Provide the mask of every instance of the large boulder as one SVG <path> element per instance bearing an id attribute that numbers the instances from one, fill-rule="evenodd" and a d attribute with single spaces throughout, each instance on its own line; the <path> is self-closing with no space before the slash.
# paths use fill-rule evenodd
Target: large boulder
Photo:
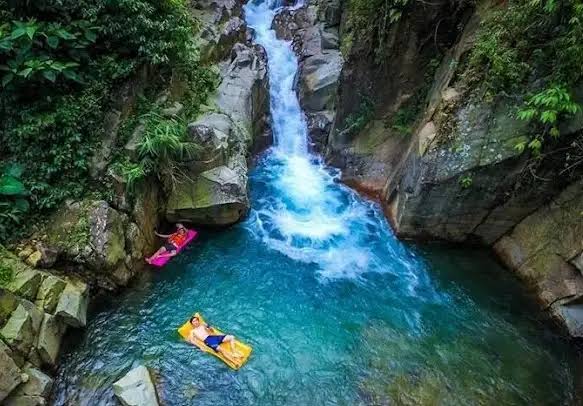
<path id="1" fill-rule="evenodd" d="M 216 62 L 222 60 L 227 57 L 233 45 L 238 42 L 244 42 L 247 37 L 247 28 L 242 15 L 244 1 L 240 0 L 204 0 L 194 2 L 192 12 L 201 24 L 199 46 L 202 62 Z"/>
<path id="2" fill-rule="evenodd" d="M 583 253 L 583 181 L 579 181 L 570 186 L 552 201 L 521 221 L 510 234 L 500 239 L 494 246 L 495 251 L 504 263 L 535 289 L 540 300 L 546 308 L 550 308 L 554 315 L 562 321 L 572 336 L 583 337 L 583 311 L 579 302 L 583 295 L 583 276 L 570 261 Z"/>
<path id="3" fill-rule="evenodd" d="M 43 363 L 55 367 L 57 363 L 62 337 L 66 330 L 66 325 L 56 317 L 45 313 L 38 336 L 36 347 L 36 349 Z"/>
<path id="4" fill-rule="evenodd" d="M 219 111 L 227 115 L 235 122 L 237 126 L 241 127 L 246 138 L 246 142 L 250 145 L 263 134 L 267 125 L 269 110 L 269 83 L 267 69 L 267 58 L 265 50 L 259 46 L 248 46 L 238 43 L 232 49 L 230 62 L 222 74 L 222 81 L 217 90 L 215 103 Z"/>
<path id="5" fill-rule="evenodd" d="M 26 380 L 26 376 L 18 366 L 11 356 L 12 352 L 9 347 L 0 340 L 0 403 L 19 385 Z"/>
<path id="6" fill-rule="evenodd" d="M 303 64 L 300 76 L 300 99 L 304 108 L 309 111 L 329 110 L 334 108 L 335 99 L 339 80 L 343 65 L 343 59 L 340 51 L 328 50 L 320 54 L 308 57 Z"/>
<path id="7" fill-rule="evenodd" d="M 46 400 L 50 394 L 53 383 L 53 379 L 38 369 L 29 366 L 24 368 L 24 372 L 28 376 L 28 380 L 16 388 L 4 402 L 4 405 L 9 406 L 41 406 L 47 404 Z"/>
<path id="8" fill-rule="evenodd" d="M 89 297 L 89 290 L 87 285 L 81 281 L 71 280 L 65 287 L 60 295 L 58 303 L 55 310 L 55 314 L 67 324 L 73 327 L 82 327 L 86 325 L 86 319 Z"/>
<path id="9" fill-rule="evenodd" d="M 78 266 L 81 270 L 88 271 L 84 275 L 86 280 L 95 281 L 102 287 L 109 289 L 119 286 L 125 286 L 133 275 L 133 270 L 126 261 L 127 251 L 131 251 L 132 247 L 126 247 L 126 231 L 129 221 L 127 216 L 111 207 L 107 202 L 99 200 L 86 200 L 79 202 L 69 203 L 62 207 L 50 220 L 46 232 L 48 244 L 61 252 L 61 256 L 66 262 Z M 141 233 L 137 233 L 132 240 L 141 238 Z"/>
<path id="10" fill-rule="evenodd" d="M 249 208 L 249 201 L 247 195 L 247 176 L 244 170 L 236 171 L 227 166 L 221 166 L 204 172 L 192 180 L 181 185 L 172 194 L 167 205 L 167 218 L 172 222 L 176 221 L 187 220 L 196 224 L 225 226 L 235 223 L 244 216 Z M 245 163 L 243 156 L 242 164 Z"/>
<path id="11" fill-rule="evenodd" d="M 120 401 L 125 406 L 158 406 L 157 394 L 148 370 L 145 366 L 140 366 L 133 369 L 120 379 L 114 383 L 113 388 L 115 394 Z"/>
<path id="12" fill-rule="evenodd" d="M 214 103 L 219 111 L 209 112 L 187 127 L 192 141 L 201 147 L 200 156 L 195 160 L 184 163 L 188 170 L 189 179 L 179 182 L 169 194 L 166 206 L 166 216 L 169 221 L 188 221 L 196 224 L 226 226 L 239 221 L 249 210 L 247 163 L 247 157 L 250 150 L 268 143 L 267 138 L 269 99 L 268 78 L 265 52 L 262 48 L 236 44 L 233 48 L 230 62 L 223 67 L 223 79 L 218 89 Z"/>

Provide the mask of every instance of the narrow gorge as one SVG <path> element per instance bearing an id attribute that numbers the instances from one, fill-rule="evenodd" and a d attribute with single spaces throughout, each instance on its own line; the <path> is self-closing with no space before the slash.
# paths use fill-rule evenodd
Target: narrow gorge
<path id="1" fill-rule="evenodd" d="M 195 0 L 155 6 L 148 0 L 134 0 L 146 5 L 123 10 L 130 16 L 147 14 L 160 34 L 170 29 L 167 21 L 155 22 L 167 12 L 177 32 L 156 47 L 147 63 L 104 67 L 110 89 L 95 100 L 102 100 L 99 129 L 88 152 L 82 191 L 60 192 L 69 172 L 44 174 L 43 182 L 26 177 L 35 172 L 36 149 L 22 152 L 11 137 L 36 128 L 25 118 L 7 120 L 2 128 L 0 202 L 16 206 L 24 199 L 36 211 L 26 235 L 12 235 L 0 248 L 0 403 L 8 405 L 72 405 L 155 404 L 179 405 L 202 404 L 577 404 L 581 401 L 579 340 L 583 335 L 583 124 L 581 77 L 552 76 L 540 50 L 523 68 L 525 93 L 501 84 L 503 68 L 516 54 L 488 60 L 494 48 L 502 52 L 499 18 L 516 13 L 523 3 L 330 0 Z M 196 311 L 254 348 L 249 363 L 236 372 L 181 340 L 175 330 Z M 177 221 L 199 230 L 199 237 L 163 269 L 153 269 L 142 260 L 162 243 L 154 232 L 170 230 Z M 97 30 L 78 24 L 92 56 L 103 54 L 104 44 L 118 46 L 107 27 Z M 26 84 L 7 82 L 6 91 L 25 94 L 8 100 L 25 106 L 31 93 L 45 95 L 39 86 L 25 93 Z M 0 243 L 7 224 L 15 229 L 26 222 L 0 216 Z M 0 32 L 0 45 L 16 47 L 19 34 Z M 53 48 L 48 26 L 43 47 L 58 50 L 67 40 L 63 36 Z M 88 73 L 64 93 L 91 85 Z M 120 11 L 95 4 L 96 18 Z M 48 134 L 38 145 L 48 151 L 56 136 Z M 555 120 L 537 122 L 533 117 L 553 113 Z M 19 8 L 8 0 L 6 7 L 16 19 Z M 44 182 L 62 194 L 59 198 L 40 186 Z M 56 130 L 67 125 L 65 115 L 54 122 Z M 185 41 L 184 48 L 172 51 L 172 41 Z M 17 182 L 28 190 L 15 193 Z M 17 116 L 8 106 L 2 114 Z M 120 56 L 129 57 L 122 43 Z"/>

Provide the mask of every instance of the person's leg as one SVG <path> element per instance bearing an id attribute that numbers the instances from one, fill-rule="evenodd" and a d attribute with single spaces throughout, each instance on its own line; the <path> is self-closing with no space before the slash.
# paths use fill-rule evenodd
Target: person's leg
<path id="1" fill-rule="evenodd" d="M 154 253 L 151 257 L 145 259 L 149 263 L 159 257 L 166 252 L 168 251 L 166 249 L 163 245 L 159 250 Z"/>
<path id="2" fill-rule="evenodd" d="M 227 360 L 235 364 L 237 364 L 240 360 L 241 356 L 238 356 L 238 357 L 230 351 L 226 350 L 225 351 L 222 347 L 218 347 L 217 350 L 217 352 L 221 353 Z"/>
<path id="3" fill-rule="evenodd" d="M 177 255 L 177 251 L 178 250 L 174 249 L 170 251 L 166 249 L 166 253 L 159 255 L 159 257 L 172 257 Z"/>
<path id="4" fill-rule="evenodd" d="M 237 358 L 241 358 L 242 356 L 242 354 L 237 351 L 235 345 L 235 337 L 232 335 L 228 335 L 224 338 L 223 342 L 229 343 L 230 349 L 233 356 Z"/>

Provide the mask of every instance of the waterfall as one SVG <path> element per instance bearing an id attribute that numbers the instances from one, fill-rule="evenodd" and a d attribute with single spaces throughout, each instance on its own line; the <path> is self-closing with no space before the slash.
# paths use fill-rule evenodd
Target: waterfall
<path id="1" fill-rule="evenodd" d="M 248 25 L 255 30 L 255 41 L 267 50 L 271 91 L 270 104 L 273 123 L 274 145 L 260 163 L 256 176 L 256 184 L 262 184 L 267 189 L 253 211 L 254 221 L 250 222 L 250 230 L 269 247 L 283 253 L 292 259 L 318 265 L 321 274 L 327 277 L 358 276 L 367 271 L 388 271 L 393 266 L 377 259 L 370 248 L 372 238 L 378 238 L 386 243 L 395 264 L 400 263 L 407 268 L 414 268 L 410 253 L 395 239 L 377 207 L 373 203 L 365 201 L 339 182 L 339 172 L 325 166 L 321 158 L 308 152 L 308 133 L 307 124 L 294 88 L 295 79 L 298 69 L 298 60 L 289 42 L 277 39 L 275 31 L 270 28 L 279 3 L 275 1 L 249 2 L 245 8 Z"/>

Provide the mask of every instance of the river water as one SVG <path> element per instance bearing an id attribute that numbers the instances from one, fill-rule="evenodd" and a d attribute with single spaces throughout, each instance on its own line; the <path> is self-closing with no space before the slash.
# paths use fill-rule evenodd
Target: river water
<path id="1" fill-rule="evenodd" d="M 246 5 L 246 18 L 269 57 L 272 114 L 275 145 L 260 157 L 251 175 L 252 212 L 244 222 L 222 233 L 203 231 L 198 241 L 161 271 L 147 272 L 126 292 L 97 308 L 82 336 L 72 338 L 60 366 L 53 396 L 54 404 L 107 405 L 116 403 L 110 386 L 133 366 L 146 364 L 155 376 L 161 400 L 168 405 L 231 405 L 484 404 L 568 404 L 573 402 L 575 358 L 568 345 L 553 333 L 507 271 L 502 269 L 484 252 L 415 246 L 397 241 L 377 204 L 363 199 L 337 181 L 340 174 L 324 165 L 319 157 L 309 154 L 306 124 L 293 88 L 298 62 L 288 43 L 277 40 L 271 27 L 276 2 L 259 0 Z M 180 340 L 175 330 L 195 311 L 201 311 L 208 321 L 237 336 L 255 348 L 248 364 L 237 372 Z"/>

